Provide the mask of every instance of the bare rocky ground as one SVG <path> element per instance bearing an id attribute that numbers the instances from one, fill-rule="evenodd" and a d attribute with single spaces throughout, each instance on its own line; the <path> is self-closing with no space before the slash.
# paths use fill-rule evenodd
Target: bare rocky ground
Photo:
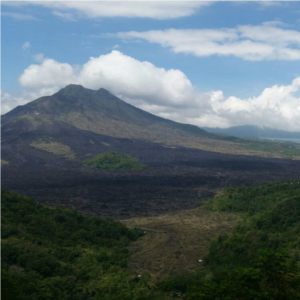
<path id="1" fill-rule="evenodd" d="M 288 179 L 300 178 L 300 161 L 225 154 L 181 147 L 173 148 L 168 148 L 158 144 L 134 140 L 114 138 L 77 130 L 73 131 L 67 128 L 65 132 L 55 130 L 47 133 L 47 137 L 70 147 L 75 154 L 75 159 L 69 160 L 33 147 L 29 146 L 37 137 L 41 138 L 41 133 L 19 134 L 17 139 L 9 138 L 2 143 L 2 158 L 9 163 L 2 166 L 2 188 L 31 196 L 40 201 L 49 205 L 69 207 L 80 210 L 89 214 L 124 219 L 135 217 L 154 216 L 169 212 L 196 208 L 206 199 L 213 196 L 218 190 L 233 186 L 240 186 L 282 181 Z M 138 158 L 149 166 L 147 170 L 122 172 L 105 172 L 82 166 L 84 160 L 104 151 L 117 151 L 124 152 Z"/>

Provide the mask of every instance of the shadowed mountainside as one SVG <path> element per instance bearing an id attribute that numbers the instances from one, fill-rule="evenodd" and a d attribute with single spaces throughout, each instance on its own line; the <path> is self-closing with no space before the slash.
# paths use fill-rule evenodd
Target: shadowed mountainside
<path id="1" fill-rule="evenodd" d="M 156 116 L 128 104 L 104 89 L 94 90 L 87 89 L 79 85 L 71 84 L 51 96 L 42 97 L 23 106 L 17 107 L 2 117 L 2 142 L 9 142 L 14 139 L 20 139 L 20 134 L 28 133 L 38 135 L 42 138 L 46 138 L 54 132 L 59 132 L 67 130 L 78 130 L 78 135 L 82 137 L 82 131 L 94 133 L 112 137 L 140 140 L 162 144 L 166 146 L 179 146 L 223 153 L 283 158 L 288 157 L 300 158 L 300 149 L 295 146 L 278 144 L 266 145 L 249 145 L 247 141 L 232 137 L 219 136 L 205 131 L 193 125 L 179 123 Z"/>
<path id="2" fill-rule="evenodd" d="M 165 140 L 175 140 L 182 137 L 195 136 L 208 137 L 212 135 L 195 126 L 186 124 L 182 124 L 158 117 L 135 107 L 121 100 L 105 89 L 93 90 L 87 89 L 79 85 L 68 85 L 68 86 L 51 96 L 42 97 L 23 106 L 18 107 L 3 116 L 2 121 L 3 128 L 2 131 L 5 136 L 5 132 L 12 132 L 17 133 L 27 131 L 34 131 L 41 128 L 49 128 L 53 127 L 71 125 L 79 129 L 109 136 L 127 138 L 134 138 L 153 141 L 157 142 Z"/>

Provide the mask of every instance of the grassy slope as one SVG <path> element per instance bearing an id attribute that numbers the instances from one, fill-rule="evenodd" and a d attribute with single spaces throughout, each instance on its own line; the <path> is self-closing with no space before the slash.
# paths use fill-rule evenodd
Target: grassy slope
<path id="1" fill-rule="evenodd" d="M 8 165 L 9 165 L 9 162 L 3 159 L 1 159 L 1 166 Z"/>
<path id="2" fill-rule="evenodd" d="M 69 146 L 55 141 L 53 140 L 46 139 L 46 140 L 41 139 L 39 140 L 34 141 L 29 145 L 32 147 L 51 153 L 55 155 L 63 157 L 67 159 L 71 160 L 75 159 L 75 154 Z"/>
<path id="3" fill-rule="evenodd" d="M 204 256 L 208 254 L 209 247 L 211 240 L 220 234 L 224 234 L 229 232 L 237 222 L 237 218 L 232 214 L 228 213 L 210 212 L 196 209 L 185 211 L 165 214 L 155 217 L 139 218 L 135 218 L 123 221 L 124 224 L 132 228 L 140 228 L 147 232 L 144 236 L 135 242 L 130 246 L 131 258 L 129 262 L 129 269 L 131 273 L 138 274 L 149 273 L 152 279 L 157 282 L 168 276 L 184 272 L 192 272 L 200 268 L 199 259 L 203 259 Z"/>
<path id="4" fill-rule="evenodd" d="M 278 155 L 282 157 L 297 159 L 300 159 L 300 144 L 290 142 L 272 141 L 264 141 L 257 139 L 245 139 L 242 143 L 242 147 L 246 150 L 262 152 L 269 153 L 272 155 Z"/>

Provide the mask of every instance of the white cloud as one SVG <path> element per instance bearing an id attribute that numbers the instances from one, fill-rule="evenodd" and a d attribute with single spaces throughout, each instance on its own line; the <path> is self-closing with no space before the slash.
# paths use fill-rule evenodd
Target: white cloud
<path id="1" fill-rule="evenodd" d="M 279 28 L 285 24 L 277 21 L 273 22 L 266 22 L 261 25 L 255 26 L 249 25 L 232 28 L 210 29 L 178 29 L 156 30 L 140 32 L 136 31 L 124 32 L 119 32 L 116 36 L 123 39 L 140 39 L 145 40 L 151 43 L 157 43 L 164 47 L 170 48 L 174 53 L 186 53 L 201 57 L 214 55 L 225 56 L 235 56 L 243 59 L 252 61 L 265 60 L 300 60 L 300 32 L 295 30 L 291 30 Z"/>
<path id="2" fill-rule="evenodd" d="M 22 48 L 24 51 L 29 49 L 31 46 L 30 42 L 26 41 L 22 46 Z"/>
<path id="3" fill-rule="evenodd" d="M 119 44 L 115 44 L 112 48 L 112 49 L 116 49 L 120 48 L 120 45 Z"/>
<path id="4" fill-rule="evenodd" d="M 272 87 L 264 89 L 262 93 L 259 96 L 246 99 L 241 99 L 233 96 L 226 99 L 220 92 L 211 103 L 213 115 L 220 116 L 230 121 L 230 125 L 240 125 L 244 124 L 257 125 L 288 130 L 296 130 L 300 131 L 300 98 L 297 94 L 300 90 L 300 77 L 297 77 L 290 85 L 282 86 L 276 85 Z M 200 118 L 198 123 L 203 124 L 203 120 Z"/>
<path id="5" fill-rule="evenodd" d="M 34 20 L 35 21 L 40 20 L 34 16 L 27 14 L 19 13 L 7 12 L 3 12 L 2 11 L 1 16 L 8 17 L 9 17 L 16 20 L 21 21 L 30 21 Z"/>
<path id="6" fill-rule="evenodd" d="M 229 2 L 238 4 L 255 3 L 261 6 L 281 5 L 290 2 L 290 0 L 163 0 L 165 1 L 157 0 L 84 0 L 86 1 L 78 0 L 0 0 L 0 5 L 20 6 L 23 5 L 36 5 L 63 10 L 71 9 L 84 14 L 90 17 L 143 17 L 159 19 L 165 19 L 183 17 L 189 16 L 195 13 L 199 8 L 211 5 L 220 2 Z"/>
<path id="7" fill-rule="evenodd" d="M 57 16 L 67 21 L 76 21 L 76 19 L 74 15 L 70 13 L 57 11 L 53 11 L 53 13 L 52 11 L 53 15 Z"/>
<path id="8" fill-rule="evenodd" d="M 295 79 L 290 85 L 282 86 L 277 85 L 263 90 L 261 94 L 255 97 L 243 99 L 234 96 L 225 97 L 222 91 L 212 91 L 205 93 L 199 93 L 184 73 L 179 70 L 160 68 L 146 61 L 140 61 L 115 50 L 108 54 L 90 58 L 88 62 L 80 67 L 76 67 L 50 59 L 44 59 L 41 63 L 29 66 L 20 77 L 20 82 L 23 87 L 34 89 L 35 93 L 41 95 L 45 93 L 45 88 L 54 91 L 70 83 L 81 84 L 88 88 L 94 89 L 105 88 L 117 95 L 124 100 L 140 108 L 165 118 L 169 118 L 176 121 L 193 124 L 198 126 L 225 127 L 244 124 L 257 125 L 288 130 L 300 130 L 300 77 Z M 13 108 L 16 103 L 23 103 L 24 94 L 22 100 L 18 99 L 9 103 L 9 99 L 4 101 L 5 109 Z"/>
<path id="9" fill-rule="evenodd" d="M 33 91 L 24 91 L 21 93 L 17 95 L 13 95 L 1 90 L 1 114 L 5 114 L 13 108 L 22 105 L 24 105 L 38 98 L 43 96 L 50 95 L 58 91 L 58 88 L 54 87 L 55 88 L 51 87 L 52 88 L 43 88 L 37 89 Z"/>
<path id="10" fill-rule="evenodd" d="M 20 77 L 19 80 L 22 86 L 34 87 L 37 88 L 44 87 L 63 86 L 75 80 L 73 67 L 66 63 L 60 63 L 52 59 L 44 59 L 40 65 L 33 64 L 28 67 Z"/>
<path id="11" fill-rule="evenodd" d="M 137 60 L 118 51 L 115 50 L 108 54 L 99 56 L 95 58 L 91 57 L 87 63 L 82 66 L 78 73 L 74 67 L 66 63 L 60 63 L 52 59 L 45 59 L 40 65 L 34 64 L 28 67 L 19 78 L 20 84 L 25 87 L 32 87 L 36 88 L 53 86 L 62 87 L 71 83 L 78 83 L 88 88 L 95 89 L 102 87 L 106 88 L 113 93 L 132 99 L 143 99 L 143 101 L 151 101 L 159 103 L 167 103 L 178 106 L 185 105 L 186 96 L 192 96 L 193 92 L 193 88 L 191 83 L 188 79 L 185 74 L 178 70 L 158 68 L 147 61 L 143 62 Z"/>
<path id="12" fill-rule="evenodd" d="M 200 126 L 212 126 L 225 127 L 246 124 L 258 125 L 289 130 L 300 130 L 300 97 L 296 95 L 300 90 L 300 78 L 295 79 L 290 86 L 275 86 L 265 89 L 260 96 L 246 99 L 241 99 L 233 96 L 226 98 L 221 91 L 214 91 L 203 94 L 198 93 L 195 88 L 185 74 L 179 70 L 159 68 L 148 62 L 142 62 L 115 50 L 108 54 L 91 59 L 80 68 L 72 66 L 66 63 L 60 63 L 52 59 L 45 59 L 39 64 L 29 66 L 20 77 L 20 82 L 22 86 L 36 89 L 41 94 L 45 94 L 45 89 L 56 91 L 67 84 L 76 83 L 92 89 L 105 88 L 132 104 L 162 117 L 169 118 L 181 122 L 194 124 Z"/>
<path id="13" fill-rule="evenodd" d="M 45 59 L 44 54 L 40 53 L 33 55 L 33 57 L 35 61 L 40 63 L 44 61 Z"/>
<path id="14" fill-rule="evenodd" d="M 1 114 L 3 114 L 9 111 L 13 108 L 19 105 L 23 105 L 21 104 L 25 104 L 27 103 L 22 103 L 22 101 L 20 101 L 20 104 L 19 103 L 19 101 L 14 97 L 8 93 L 5 92 L 1 90 Z"/>

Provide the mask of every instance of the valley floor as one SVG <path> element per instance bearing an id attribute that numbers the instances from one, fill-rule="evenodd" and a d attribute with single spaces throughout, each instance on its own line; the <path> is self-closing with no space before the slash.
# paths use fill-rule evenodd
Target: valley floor
<path id="1" fill-rule="evenodd" d="M 6 154 L 8 163 L 2 166 L 2 188 L 32 197 L 39 201 L 49 205 L 74 208 L 86 213 L 99 216 L 112 217 L 118 219 L 126 219 L 137 217 L 155 216 L 171 212 L 196 208 L 220 190 L 233 186 L 243 186 L 273 182 L 279 182 L 283 180 L 300 178 L 300 160 L 265 158 L 225 154 L 185 148 L 165 148 L 158 144 L 135 141 L 136 142 L 122 140 L 118 144 L 109 146 L 109 150 L 122 152 L 135 157 L 148 166 L 147 170 L 110 172 L 84 166 L 82 162 L 88 157 L 83 153 L 74 160 L 68 160 L 34 148 L 28 148 L 28 152 L 23 152 L 22 157 L 10 148 L 6 148 L 1 152 Z M 96 146 L 92 154 L 99 154 L 99 150 Z"/>
<path id="2" fill-rule="evenodd" d="M 130 273 L 139 274 L 149 273 L 153 281 L 161 280 L 167 276 L 199 270 L 203 259 L 208 253 L 211 242 L 218 235 L 228 233 L 236 224 L 238 220 L 237 216 L 229 213 L 225 213 L 206 211 L 199 209 L 189 210 L 165 214 L 154 217 L 134 218 L 123 221 L 123 224 L 130 228 L 141 228 L 145 233 L 145 235 L 133 243 L 129 248 L 131 255 L 128 268 Z"/>

